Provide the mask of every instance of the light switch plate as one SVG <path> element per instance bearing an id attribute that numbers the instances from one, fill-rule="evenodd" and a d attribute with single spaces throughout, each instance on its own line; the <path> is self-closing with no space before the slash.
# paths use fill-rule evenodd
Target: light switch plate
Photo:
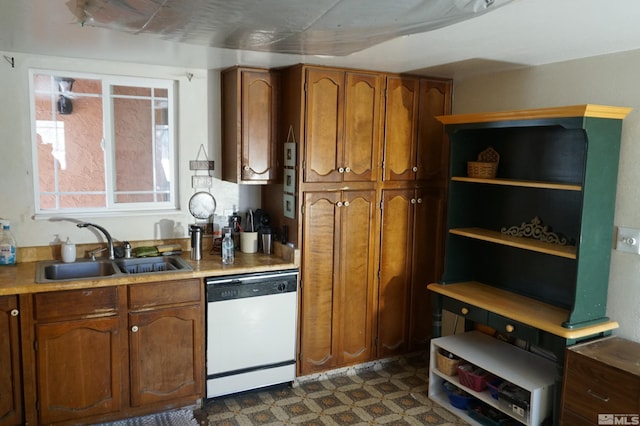
<path id="1" fill-rule="evenodd" d="M 616 242 L 616 250 L 633 253 L 636 254 L 640 254 L 640 230 L 632 228 L 619 226 L 618 228 Z"/>

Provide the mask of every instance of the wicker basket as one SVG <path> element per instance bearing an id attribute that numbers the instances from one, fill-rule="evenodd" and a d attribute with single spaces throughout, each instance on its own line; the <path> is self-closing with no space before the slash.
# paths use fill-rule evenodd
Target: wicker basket
<path id="1" fill-rule="evenodd" d="M 500 157 L 497 151 L 494 150 L 493 147 L 489 147 L 478 155 L 478 161 L 467 161 L 467 172 L 469 177 L 478 178 L 495 178 L 497 173 L 497 169 Z"/>
<path id="2" fill-rule="evenodd" d="M 454 357 L 453 358 L 449 357 L 444 354 L 440 350 L 437 352 L 436 363 L 438 370 L 447 375 L 451 376 L 455 376 L 458 372 L 457 367 L 462 361 L 460 358 Z"/>

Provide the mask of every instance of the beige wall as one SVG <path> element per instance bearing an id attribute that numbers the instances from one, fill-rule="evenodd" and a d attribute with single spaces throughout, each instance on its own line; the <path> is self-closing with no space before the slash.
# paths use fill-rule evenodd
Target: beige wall
<path id="1" fill-rule="evenodd" d="M 640 50 L 628 53 L 616 54 L 464 79 L 455 79 L 454 113 L 463 113 L 558 106 L 588 103 L 632 107 L 634 111 L 624 120 L 616 204 L 615 225 L 640 228 L 640 72 Z M 620 327 L 615 333 L 631 340 L 640 341 L 640 256 L 612 250 L 607 315 L 620 323 Z"/>
<path id="2" fill-rule="evenodd" d="M 34 201 L 32 173 L 29 91 L 29 77 L 28 72 L 29 68 L 124 75 L 143 77 L 172 79 L 178 81 L 179 196 L 181 211 L 159 214 L 82 217 L 78 219 L 94 222 L 105 226 L 117 240 L 145 240 L 159 238 L 159 224 L 166 224 L 167 220 L 181 223 L 184 229 L 195 220 L 188 212 L 188 200 L 195 191 L 191 187 L 191 177 L 194 173 L 188 169 L 188 161 L 196 159 L 201 143 L 205 146 L 209 159 L 215 160 L 214 185 L 211 190 L 218 203 L 218 214 L 235 207 L 243 210 L 249 207 L 260 207 L 260 188 L 236 185 L 219 180 L 221 163 L 220 144 L 219 73 L 215 71 L 154 66 L 90 60 L 82 60 L 11 53 L 15 60 L 15 69 L 8 65 L 0 66 L 0 93 L 2 97 L 0 108 L 0 217 L 10 220 L 15 237 L 19 246 L 38 246 L 52 244 L 57 234 L 62 241 L 68 236 L 77 243 L 91 243 L 97 240 L 93 233 L 77 228 L 71 223 L 34 219 Z M 193 74 L 191 79 L 187 79 L 187 72 Z"/>

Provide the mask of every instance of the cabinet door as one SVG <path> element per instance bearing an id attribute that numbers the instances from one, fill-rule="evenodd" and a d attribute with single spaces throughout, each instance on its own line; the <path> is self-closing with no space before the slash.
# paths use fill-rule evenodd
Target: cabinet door
<path id="1" fill-rule="evenodd" d="M 202 340 L 204 335 L 202 311 L 199 305 L 175 308 L 161 309 L 129 314 L 130 367 L 131 379 L 131 403 L 134 407 L 158 402 L 174 400 L 178 398 L 192 396 L 199 399 L 203 391 L 204 361 L 204 351 Z"/>
<path id="2" fill-rule="evenodd" d="M 380 97 L 383 81 L 381 75 L 349 72 L 346 75 L 345 98 L 345 112 L 344 125 L 345 131 L 343 147 L 337 147 L 344 151 L 344 162 L 339 168 L 343 173 L 343 181 L 376 181 L 378 173 L 378 162 L 380 142 Z"/>
<path id="3" fill-rule="evenodd" d="M 409 316 L 412 255 L 412 245 L 414 233 L 414 208 L 416 201 L 413 189 L 401 189 L 397 190 L 383 190 L 383 203 L 381 233 L 379 298 L 378 303 L 378 357 L 385 357 L 406 352 L 409 344 L 409 337 L 408 320 Z M 422 238 L 416 234 L 416 239 Z"/>
<path id="4" fill-rule="evenodd" d="M 343 162 L 341 147 L 343 142 L 344 92 L 344 72 L 328 70 L 308 69 L 306 73 L 306 132 L 304 152 L 304 182 L 342 182 L 342 174 L 339 170 Z"/>
<path id="5" fill-rule="evenodd" d="M 38 397 L 40 408 L 40 423 L 46 424 L 84 418 L 84 417 L 120 411 L 121 405 L 122 375 L 123 364 L 121 356 L 120 323 L 118 316 L 101 318 L 66 321 L 41 324 L 36 325 Z"/>
<path id="6" fill-rule="evenodd" d="M 337 209 L 340 219 L 339 281 L 333 283 L 337 309 L 333 312 L 339 327 L 336 334 L 340 350 L 339 365 L 347 365 L 371 360 L 373 352 L 373 324 L 375 317 L 374 310 L 374 267 L 373 256 L 377 230 L 376 225 L 376 212 L 375 191 L 343 191 L 341 200 L 342 206 Z"/>
<path id="7" fill-rule="evenodd" d="M 411 291 L 410 336 L 410 351 L 427 348 L 432 332 L 432 312 L 430 302 L 431 292 L 426 288 L 427 283 L 440 281 L 443 269 L 444 255 L 445 222 L 446 218 L 445 207 L 446 203 L 445 190 L 439 189 L 417 189 L 416 194 L 413 247 L 411 251 L 413 262 L 412 268 Z"/>
<path id="8" fill-rule="evenodd" d="M 451 81 L 445 81 L 422 79 L 419 85 L 419 112 L 418 117 L 417 170 L 416 179 L 434 181 L 441 184 L 447 184 L 449 157 L 448 140 L 444 131 L 444 126 L 435 117 L 441 115 L 449 114 L 451 109 Z"/>
<path id="9" fill-rule="evenodd" d="M 17 297 L 13 296 L 8 296 L 4 297 L 0 297 L 0 333 L 3 337 L 0 342 L 0 425 L 15 425 L 23 423 L 22 412 L 22 398 L 20 365 L 19 334 L 19 313 L 17 303 Z"/>
<path id="10" fill-rule="evenodd" d="M 242 122 L 242 147 L 241 174 L 243 182 L 256 181 L 273 181 L 276 177 L 276 142 L 277 86 L 277 78 L 268 71 L 243 71 L 241 96 L 242 112 L 241 118 Z"/>
<path id="11" fill-rule="evenodd" d="M 416 157 L 417 129 L 419 82 L 418 78 L 400 77 L 388 77 L 387 82 L 385 118 L 384 171 L 383 180 L 396 180 L 401 181 L 414 180 L 418 169 Z"/>
<path id="12" fill-rule="evenodd" d="M 224 71 L 221 75 L 222 124 L 222 176 L 224 180 L 236 183 L 266 183 L 277 179 L 277 126 L 279 79 L 277 75 L 265 69 L 241 68 L 233 68 Z"/>
<path id="13" fill-rule="evenodd" d="M 338 274 L 339 257 L 337 232 L 336 206 L 341 197 L 340 192 L 305 192 L 304 196 L 303 219 L 302 272 L 300 338 L 300 370 L 303 375 L 330 368 L 336 364 L 333 341 L 334 301 L 333 284 Z"/>

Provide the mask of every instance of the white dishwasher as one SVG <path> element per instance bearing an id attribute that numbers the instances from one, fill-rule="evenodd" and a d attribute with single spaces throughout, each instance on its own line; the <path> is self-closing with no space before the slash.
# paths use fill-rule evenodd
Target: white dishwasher
<path id="1" fill-rule="evenodd" d="M 282 383 L 291 382 L 295 379 L 296 361 L 297 301 L 298 270 L 288 270 L 206 278 L 207 302 L 207 339 L 206 343 L 207 381 L 207 398 L 211 398 Z"/>

